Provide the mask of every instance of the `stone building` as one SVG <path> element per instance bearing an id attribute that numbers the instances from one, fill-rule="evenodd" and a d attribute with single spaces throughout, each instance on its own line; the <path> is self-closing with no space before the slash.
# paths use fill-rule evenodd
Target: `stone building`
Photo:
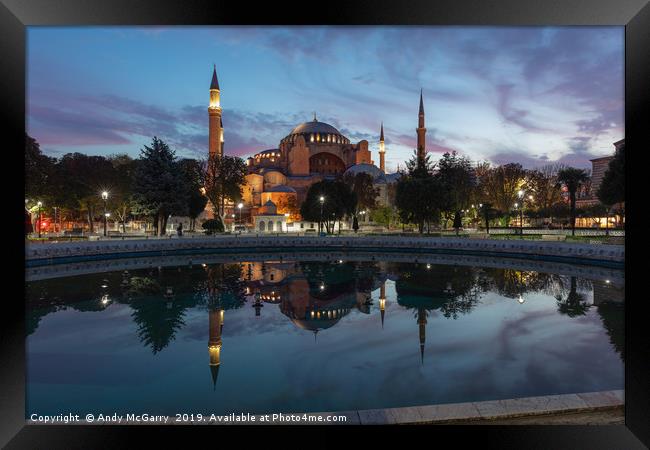
<path id="1" fill-rule="evenodd" d="M 313 120 L 296 125 L 280 142 L 277 147 L 263 150 L 248 158 L 246 162 L 248 171 L 243 189 L 243 216 L 258 226 L 255 216 L 263 213 L 263 208 L 270 200 L 276 208 L 276 214 L 284 216 L 286 212 L 294 212 L 288 222 L 300 221 L 300 217 L 294 217 L 312 184 L 327 179 L 335 179 L 346 174 L 367 173 L 372 176 L 378 195 L 377 202 L 382 206 L 390 206 L 389 185 L 397 181 L 399 173 L 386 173 L 385 160 L 386 148 L 384 138 L 383 121 L 380 126 L 379 147 L 379 167 L 375 164 L 367 139 L 354 143 L 335 127 L 327 123 L 319 121 L 314 113 Z M 209 155 L 223 155 L 224 147 L 224 131 L 221 117 L 220 90 L 215 68 L 210 86 L 209 123 Z M 419 155 L 425 155 L 425 118 L 422 91 L 419 105 L 417 135 L 417 150 Z"/>

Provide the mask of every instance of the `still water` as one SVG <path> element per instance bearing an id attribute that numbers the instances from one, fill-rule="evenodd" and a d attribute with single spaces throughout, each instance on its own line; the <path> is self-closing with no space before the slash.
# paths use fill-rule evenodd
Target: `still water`
<path id="1" fill-rule="evenodd" d="M 551 273 L 512 268 L 378 261 L 348 261 L 339 259 L 321 262 L 276 260 L 161 266 L 29 281 L 27 285 L 27 414 L 146 413 L 172 415 L 178 413 L 216 413 L 319 412 L 474 401 L 541 395 L 623 389 L 623 277 L 590 279 L 561 270 Z"/>

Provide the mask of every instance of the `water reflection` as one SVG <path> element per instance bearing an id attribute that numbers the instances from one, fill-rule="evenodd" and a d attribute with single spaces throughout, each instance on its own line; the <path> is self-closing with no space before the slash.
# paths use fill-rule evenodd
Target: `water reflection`
<path id="1" fill-rule="evenodd" d="M 223 348 L 222 332 L 227 311 L 249 305 L 252 320 L 263 320 L 275 307 L 297 328 L 312 333 L 315 341 L 319 332 L 336 327 L 354 310 L 362 314 L 378 314 L 377 332 L 382 332 L 391 307 L 386 291 L 387 282 L 394 283 L 396 305 L 413 312 L 413 334 L 418 333 L 420 364 L 424 363 L 428 319 L 434 316 L 454 320 L 473 311 L 487 293 L 494 293 L 523 305 L 531 294 L 540 293 L 556 298 L 557 312 L 570 318 L 583 317 L 590 308 L 595 307 L 614 348 L 623 358 L 623 286 L 606 280 L 594 281 L 576 277 L 513 269 L 428 264 L 367 261 L 298 262 L 279 261 L 224 263 L 151 268 L 29 282 L 27 286 L 28 306 L 27 321 L 28 335 L 36 332 L 43 317 L 67 309 L 85 312 L 106 310 L 116 304 L 128 305 L 139 341 L 155 355 L 164 351 L 186 325 L 186 316 L 190 310 L 206 311 L 208 332 L 208 361 L 214 389 L 217 383 Z"/>

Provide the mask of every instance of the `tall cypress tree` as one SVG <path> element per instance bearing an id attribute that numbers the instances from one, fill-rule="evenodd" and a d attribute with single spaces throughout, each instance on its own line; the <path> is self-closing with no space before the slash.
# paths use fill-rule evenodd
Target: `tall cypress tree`
<path id="1" fill-rule="evenodd" d="M 176 160 L 175 153 L 163 140 L 154 137 L 150 146 L 144 146 L 137 164 L 134 183 L 134 190 L 135 208 L 139 214 L 147 215 L 153 218 L 157 231 L 157 235 L 163 235 L 169 215 L 185 215 L 187 211 L 187 191 L 184 187 L 184 177 Z"/>

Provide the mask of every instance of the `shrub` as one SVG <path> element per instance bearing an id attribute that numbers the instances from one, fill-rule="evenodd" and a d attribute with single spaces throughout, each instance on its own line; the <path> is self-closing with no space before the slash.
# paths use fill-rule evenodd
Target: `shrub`
<path id="1" fill-rule="evenodd" d="M 216 218 L 214 219 L 209 219 L 203 222 L 202 227 L 206 232 L 206 234 L 211 235 L 211 234 L 224 232 L 224 226 L 220 219 Z"/>

